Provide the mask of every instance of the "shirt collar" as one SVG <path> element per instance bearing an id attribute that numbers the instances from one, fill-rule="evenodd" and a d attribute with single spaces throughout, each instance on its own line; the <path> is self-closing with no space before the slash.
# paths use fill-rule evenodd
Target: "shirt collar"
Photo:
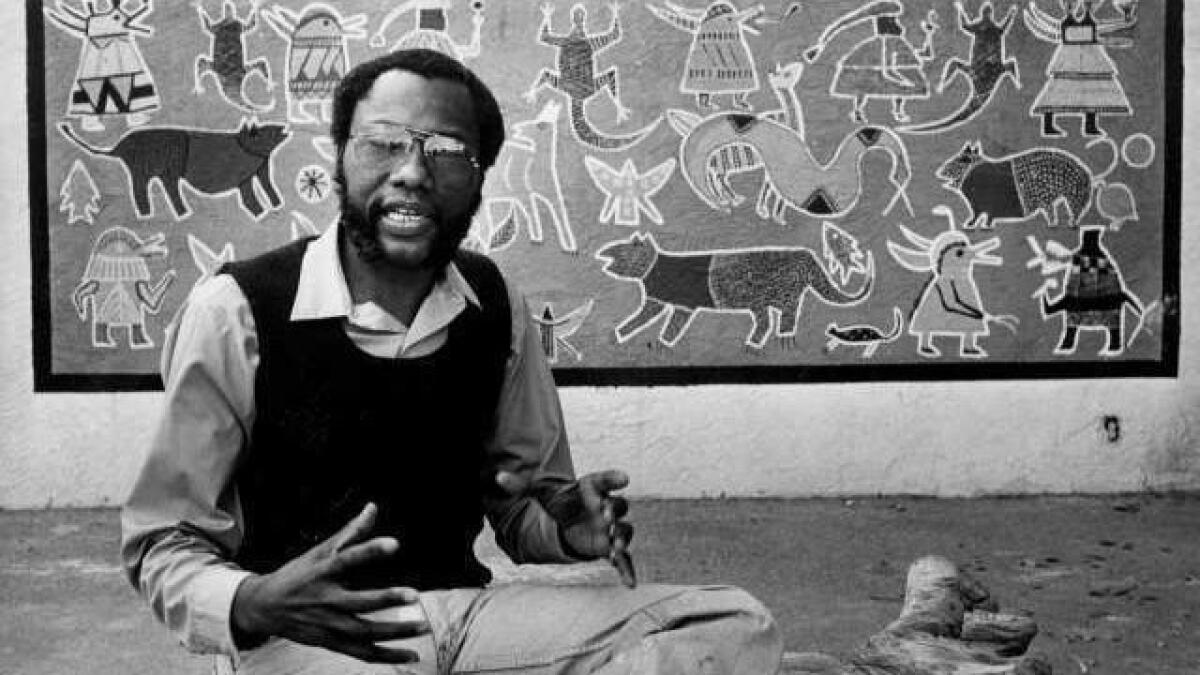
<path id="1" fill-rule="evenodd" d="M 340 260 L 338 248 L 340 222 L 336 222 L 308 246 L 302 261 L 298 286 L 290 317 L 291 321 L 346 317 L 355 315 L 355 308 Z M 479 298 L 452 261 L 435 282 L 422 306 L 414 323 L 420 320 L 420 312 L 428 305 L 447 307 L 466 301 L 480 308 Z"/>

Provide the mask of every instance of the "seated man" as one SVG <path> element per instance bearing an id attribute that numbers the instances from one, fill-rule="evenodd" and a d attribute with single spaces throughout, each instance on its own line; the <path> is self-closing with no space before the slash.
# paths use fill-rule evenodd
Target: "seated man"
<path id="1" fill-rule="evenodd" d="M 428 50 L 395 51 L 351 70 L 336 92 L 331 133 L 336 145 L 341 219 L 324 234 L 233 264 L 196 288 L 178 316 L 162 353 L 166 403 L 151 449 L 122 514 L 122 555 L 129 577 L 161 620 L 193 651 L 226 654 L 242 673 L 478 672 L 499 673 L 773 673 L 780 661 L 782 639 L 762 604 L 734 587 L 633 586 L 626 550 L 632 533 L 620 491 L 629 479 L 617 470 L 575 477 L 556 390 L 525 302 L 487 259 L 458 250 L 481 199 L 484 172 L 493 165 L 505 135 L 497 100 L 479 79 L 455 60 Z M 627 586 L 489 585 L 490 574 L 472 552 L 486 516 L 502 548 L 517 562 L 568 562 L 610 557 L 626 573 Z"/>

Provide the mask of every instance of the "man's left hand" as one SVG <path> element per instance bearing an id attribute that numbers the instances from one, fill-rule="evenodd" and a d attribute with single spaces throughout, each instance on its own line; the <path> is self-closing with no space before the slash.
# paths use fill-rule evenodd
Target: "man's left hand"
<path id="1" fill-rule="evenodd" d="M 636 584 L 628 550 L 633 534 L 633 525 L 623 520 L 628 512 L 628 500 L 612 492 L 626 487 L 630 483 L 627 474 L 618 470 L 607 470 L 588 474 L 573 482 L 535 481 L 526 475 L 502 471 L 497 474 L 497 482 L 507 493 L 515 495 L 528 494 L 536 499 L 559 525 L 561 535 L 568 553 L 580 559 L 593 559 L 607 556 L 621 575 L 624 584 L 631 587 Z"/>

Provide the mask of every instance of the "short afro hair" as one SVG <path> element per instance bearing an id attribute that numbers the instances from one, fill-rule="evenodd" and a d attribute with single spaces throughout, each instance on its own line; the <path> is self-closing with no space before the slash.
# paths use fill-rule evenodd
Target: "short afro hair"
<path id="1" fill-rule="evenodd" d="M 503 117 L 498 103 L 490 89 L 470 70 L 454 58 L 430 49 L 401 49 L 355 65 L 340 82 L 334 93 L 330 134 L 340 155 L 349 139 L 351 123 L 358 103 L 366 96 L 379 76 L 388 71 L 397 70 L 408 71 L 428 79 L 442 79 L 465 84 L 472 98 L 481 146 L 479 160 L 484 170 L 494 165 L 505 137 Z"/>

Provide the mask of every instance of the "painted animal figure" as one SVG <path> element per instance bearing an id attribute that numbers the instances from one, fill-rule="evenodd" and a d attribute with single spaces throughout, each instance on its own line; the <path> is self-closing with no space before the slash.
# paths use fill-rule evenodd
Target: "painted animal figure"
<path id="1" fill-rule="evenodd" d="M 158 91 L 135 39 L 137 35 L 152 36 L 155 31 L 139 22 L 153 10 L 152 0 L 131 4 L 129 9 L 125 8 L 125 0 L 110 0 L 104 6 L 90 0 L 83 2 L 85 13 L 60 0 L 55 1 L 55 10 L 43 8 L 44 16 L 61 29 L 81 39 L 82 47 L 67 110 L 67 116 L 79 118 L 86 131 L 104 131 L 104 117 L 124 116 L 128 126 L 139 126 L 147 122 L 151 113 L 161 107 Z"/>
<path id="2" fill-rule="evenodd" d="M 123 163 L 138 218 L 145 219 L 154 215 L 149 186 L 157 180 L 167 197 L 177 221 L 191 215 L 191 208 L 184 199 L 181 188 L 185 183 L 202 194 L 218 195 L 237 190 L 241 207 L 254 219 L 259 219 L 267 213 L 253 189 L 256 181 L 274 209 L 280 208 L 283 202 L 271 179 L 271 155 L 290 134 L 284 125 L 244 121 L 238 129 L 231 131 L 214 131 L 169 127 L 146 127 L 130 130 L 111 148 L 105 149 L 90 145 L 77 136 L 66 122 L 59 126 L 61 133 L 88 153 L 115 158 Z"/>
<path id="3" fill-rule="evenodd" d="M 586 116 L 585 103 L 602 91 L 606 91 L 616 108 L 618 122 L 627 119 L 631 112 L 620 101 L 616 68 L 611 68 L 596 76 L 596 54 L 621 40 L 621 27 L 619 19 L 619 6 L 615 3 L 611 4 L 612 24 L 607 33 L 590 35 L 586 31 L 587 11 L 581 3 L 571 7 L 572 29 L 568 34 L 551 34 L 552 3 L 542 4 L 542 21 L 538 42 L 557 48 L 556 70 L 541 69 L 534 82 L 523 96 L 532 103 L 542 88 L 549 87 L 565 94 L 569 98 L 571 128 L 576 139 L 585 144 L 601 150 L 617 150 L 634 144 L 650 133 L 658 125 L 658 119 L 639 131 L 626 135 L 608 135 L 597 130 Z"/>
<path id="4" fill-rule="evenodd" d="M 1048 285 L 1043 285 L 1034 297 L 1040 297 L 1042 315 L 1047 318 L 1056 314 L 1063 314 L 1063 326 L 1059 343 L 1054 350 L 1055 355 L 1075 354 L 1079 332 L 1083 330 L 1096 330 L 1105 332 L 1107 336 L 1105 347 L 1098 353 L 1103 356 L 1119 356 L 1136 337 L 1144 320 L 1146 308 L 1127 288 L 1116 261 L 1102 242 L 1104 227 L 1086 227 L 1080 229 L 1080 245 L 1069 253 L 1069 263 L 1065 260 L 1056 266 L 1048 266 L 1050 270 L 1066 270 L 1066 277 L 1063 292 L 1054 300 L 1049 299 Z M 1125 332 L 1124 309 L 1127 305 L 1139 320 L 1136 326 L 1131 332 L 1128 344 L 1124 338 Z"/>
<path id="5" fill-rule="evenodd" d="M 888 128 L 868 126 L 847 134 L 828 161 L 817 161 L 802 134 L 773 119 L 734 113 L 718 113 L 702 119 L 686 111 L 670 110 L 667 118 L 676 130 L 684 136 L 680 151 L 681 172 L 694 192 L 712 208 L 727 212 L 744 201 L 728 184 L 731 176 L 760 168 L 764 168 L 764 177 L 754 210 L 763 219 L 771 218 L 782 224 L 788 207 L 817 217 L 839 217 L 848 212 L 862 196 L 862 159 L 868 152 L 881 151 L 892 159 L 892 167 L 889 178 L 895 192 L 884 212 L 888 213 L 897 201 L 903 199 L 907 208 L 911 212 L 905 191 L 911 175 L 908 153 L 901 139 Z"/>
<path id="6" fill-rule="evenodd" d="M 1018 61 L 1006 58 L 1005 37 L 1012 24 L 1017 12 L 1017 5 L 1011 6 L 1003 21 L 997 23 L 993 17 L 993 8 L 990 1 L 983 4 L 978 19 L 972 19 L 966 14 L 960 1 L 954 4 L 958 12 L 960 29 L 971 36 L 970 63 L 965 62 L 957 58 L 947 59 L 937 90 L 940 95 L 950 80 L 961 74 L 968 80 L 971 90 L 971 96 L 956 112 L 943 119 L 929 123 L 899 128 L 903 133 L 928 133 L 939 132 L 956 127 L 974 118 L 990 102 L 1000 83 L 1006 76 L 1011 78 L 1017 89 L 1021 87 Z"/>
<path id="7" fill-rule="evenodd" d="M 665 314 L 667 318 L 657 339 L 664 345 L 675 346 L 699 311 L 748 314 L 753 322 L 744 344 L 755 349 L 761 349 L 773 331 L 780 339 L 792 339 L 796 334 L 803 302 L 810 293 L 827 303 L 842 306 L 856 305 L 869 295 L 874 279 L 874 261 L 869 255 L 864 282 L 857 291 L 849 292 L 840 289 L 825 270 L 814 252 L 803 247 L 778 247 L 679 253 L 662 250 L 650 234 L 634 234 L 627 239 L 611 242 L 596 252 L 595 257 L 605 263 L 603 270 L 613 278 L 636 282 L 641 291 L 642 301 L 637 311 L 615 328 L 617 341 L 623 343 Z"/>
<path id="8" fill-rule="evenodd" d="M 835 323 L 828 324 L 825 333 L 828 338 L 825 349 L 827 353 L 833 351 L 838 345 L 855 346 L 863 346 L 862 358 L 871 358 L 881 345 L 893 342 L 900 336 L 904 323 L 902 311 L 897 307 L 893 307 L 893 327 L 885 334 L 882 330 L 874 326 L 861 324 L 845 326 L 839 326 Z"/>
<path id="9" fill-rule="evenodd" d="M 990 252 L 1001 244 L 998 237 L 972 244 L 966 235 L 954 228 L 950 208 L 940 204 L 932 211 L 949 219 L 950 227 L 933 239 L 928 239 L 900 226 L 902 232 L 915 249 L 901 246 L 889 240 L 887 246 L 894 258 L 907 269 L 929 275 L 908 319 L 908 333 L 918 338 L 918 354 L 927 357 L 939 357 L 942 353 L 933 343 L 933 338 L 940 335 L 957 336 L 959 340 L 959 356 L 966 358 L 982 358 L 988 355 L 978 344 L 979 338 L 990 335 L 990 323 L 997 323 L 1015 333 L 1018 318 L 1007 315 L 993 315 L 984 308 L 974 276 L 974 265 L 999 265 L 1004 261 Z"/>
<path id="10" fill-rule="evenodd" d="M 576 252 L 577 245 L 566 206 L 557 168 L 558 124 L 562 106 L 556 100 L 547 103 L 534 119 L 518 122 L 513 125 L 513 134 L 504 144 L 495 167 L 491 172 L 483 190 L 483 204 L 476 217 L 474 228 L 484 251 L 503 249 L 514 240 L 517 229 L 524 225 L 532 242 L 542 243 L 545 217 L 553 227 L 561 248 L 568 252 Z"/>
<path id="11" fill-rule="evenodd" d="M 273 88 L 268 61 L 264 58 L 259 58 L 249 63 L 245 60 L 245 35 L 254 31 L 257 26 L 257 8 L 253 5 L 245 22 L 238 18 L 235 5 L 231 2 L 225 2 L 222 18 L 214 22 L 201 5 L 196 6 L 204 29 L 211 37 L 209 56 L 199 56 L 195 61 L 194 93 L 203 94 L 203 76 L 210 73 L 217 78 L 223 98 L 230 104 L 247 112 L 268 112 L 276 106 L 273 98 L 269 104 L 261 105 L 250 101 L 245 94 L 244 87 L 250 75 L 257 73 L 267 85 L 268 90 Z"/>
<path id="12" fill-rule="evenodd" d="M 795 89 L 804 71 L 804 64 L 800 62 L 790 62 L 783 64 L 779 64 L 767 74 L 768 82 L 772 91 L 781 105 L 779 109 L 763 112 L 759 116 L 773 120 L 797 132 L 801 139 L 805 139 L 806 127 L 803 108 Z"/>
<path id="13" fill-rule="evenodd" d="M 1037 148 L 993 159 L 983 153 L 978 142 L 967 142 L 959 153 L 942 164 L 936 171 L 936 176 L 944 180 L 945 187 L 959 194 L 970 207 L 971 215 L 966 228 L 989 227 L 997 220 L 1020 220 L 1040 214 L 1051 227 L 1059 225 L 1058 205 L 1063 203 L 1069 212 L 1068 225 L 1075 227 L 1091 204 L 1095 187 L 1116 167 L 1117 159 L 1101 174 L 1094 177 L 1084 162 L 1070 152 L 1050 147 Z M 1093 143 L 1105 141 L 1112 143 L 1110 139 L 1099 139 Z"/>

